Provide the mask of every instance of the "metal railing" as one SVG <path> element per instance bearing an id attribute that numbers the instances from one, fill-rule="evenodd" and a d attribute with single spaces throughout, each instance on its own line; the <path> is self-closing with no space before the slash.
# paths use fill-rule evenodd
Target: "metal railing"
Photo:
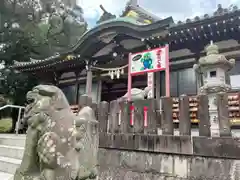
<path id="1" fill-rule="evenodd" d="M 19 109 L 18 113 L 18 117 L 15 129 L 16 134 L 18 134 L 19 128 L 19 126 L 21 122 L 20 123 L 21 119 L 21 114 L 23 109 L 24 111 L 25 107 L 24 106 L 12 105 L 5 105 L 1 107 L 0 106 L 0 111 L 5 109 L 8 108 L 14 108 Z"/>
<path id="2" fill-rule="evenodd" d="M 9 105 L 5 105 L 1 107 L 0 106 L 0 111 L 1 111 L 7 108 L 14 108 L 19 109 L 18 114 L 18 116 L 15 128 L 16 135 L 20 134 L 19 133 L 19 129 L 21 121 L 21 115 L 22 111 L 26 108 L 23 106 L 13 105 L 7 104 Z M 75 115 L 78 111 L 78 106 L 76 105 L 72 106 L 71 105 L 71 109 Z"/>

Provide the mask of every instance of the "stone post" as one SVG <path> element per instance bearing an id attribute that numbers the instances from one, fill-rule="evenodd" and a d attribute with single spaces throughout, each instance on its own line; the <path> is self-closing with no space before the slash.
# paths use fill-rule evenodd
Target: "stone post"
<path id="1" fill-rule="evenodd" d="M 78 169 L 78 176 L 77 176 L 79 180 L 83 179 L 90 180 L 90 179 L 95 180 L 97 179 L 98 172 L 97 168 L 98 160 L 97 160 L 99 141 L 99 125 L 97 120 L 96 119 L 93 109 L 88 106 L 82 108 L 78 114 L 76 122 L 76 145 L 78 154 L 75 157 L 75 161 L 80 163 L 76 169 Z M 87 178 L 86 178 L 89 174 L 91 175 Z M 77 163 L 73 163 L 71 164 L 75 164 Z"/>
<path id="2" fill-rule="evenodd" d="M 193 69 L 194 68 L 198 76 L 202 76 L 203 80 L 203 83 L 199 90 L 199 94 L 204 94 L 208 95 L 209 103 L 209 109 L 211 136 L 219 136 L 219 124 L 218 120 L 217 103 L 216 99 L 217 93 L 230 91 L 231 87 L 227 82 L 227 78 L 226 73 L 228 71 L 233 67 L 235 63 L 234 59 L 227 60 L 225 56 L 221 54 L 219 54 L 219 50 L 217 45 L 213 44 L 213 42 L 211 42 L 209 46 L 206 47 L 206 56 L 199 59 L 199 63 L 194 65 Z"/>

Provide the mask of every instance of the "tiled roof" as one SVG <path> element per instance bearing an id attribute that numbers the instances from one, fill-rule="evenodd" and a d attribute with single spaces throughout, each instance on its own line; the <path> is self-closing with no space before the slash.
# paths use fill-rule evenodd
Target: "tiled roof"
<path id="1" fill-rule="evenodd" d="M 203 22 L 206 20 L 210 20 L 215 18 L 220 17 L 231 15 L 234 15 L 234 13 L 239 12 L 240 12 L 240 11 L 237 6 L 233 6 L 233 5 L 228 8 L 222 8 L 221 4 L 220 6 L 219 4 L 217 10 L 210 15 L 208 14 L 206 14 L 200 17 L 198 16 L 192 19 L 185 19 L 187 20 L 181 22 L 180 20 L 179 22 L 172 24 L 172 25 L 169 30 L 173 32 L 177 29 L 183 27 L 188 27 L 189 25 Z M 68 55 L 55 55 L 57 56 L 52 56 L 47 58 L 43 60 L 35 60 L 33 59 L 29 62 L 18 62 L 12 67 L 14 68 L 23 67 L 41 64 L 50 64 L 55 65 L 53 64 L 64 62 L 63 57 L 65 57 Z M 118 21 L 130 23 L 136 25 L 143 26 L 143 25 L 131 18 L 125 17 L 121 17 L 119 18 L 114 19 L 98 24 L 101 25 L 108 24 L 112 22 L 120 22 Z M 136 8 L 140 11 L 141 10 L 142 12 L 142 8 L 133 6 Z M 84 33 L 83 36 L 88 33 L 91 29 L 89 31 Z M 130 5 L 125 8 L 129 8 Z M 60 59 L 57 61 L 56 63 L 56 59 Z M 155 23 L 151 24 L 154 25 L 154 24 Z"/>
<path id="2" fill-rule="evenodd" d="M 221 16 L 228 14 L 230 14 L 234 12 L 239 11 L 238 7 L 234 5 L 231 5 L 227 8 L 223 8 L 221 4 L 219 4 L 216 11 L 215 11 L 211 14 L 205 14 L 201 16 L 197 16 L 193 18 L 188 18 L 184 21 L 177 21 L 179 22 L 175 23 L 175 26 L 184 25 L 182 24 L 187 24 L 195 22 L 199 22 L 204 20 L 216 17 Z"/>

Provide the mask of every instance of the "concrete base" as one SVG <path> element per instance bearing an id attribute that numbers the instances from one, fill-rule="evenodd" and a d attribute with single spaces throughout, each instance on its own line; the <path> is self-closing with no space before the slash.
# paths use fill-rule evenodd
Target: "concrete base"
<path id="1" fill-rule="evenodd" d="M 1 157 L 0 155 L 0 172 L 5 172 L 7 173 L 14 174 L 16 170 L 20 165 L 21 164 L 21 160 L 7 157 Z"/>
<path id="2" fill-rule="evenodd" d="M 0 172 L 0 179 L 3 180 L 13 180 L 13 174 L 3 173 L 5 172 Z"/>
<path id="3" fill-rule="evenodd" d="M 1 145 L 0 146 L 0 158 L 1 156 L 4 157 L 8 157 L 16 159 L 22 159 L 24 150 L 24 147 L 11 146 Z"/>
<path id="4" fill-rule="evenodd" d="M 0 180 L 12 180 L 13 178 L 13 176 L 16 170 L 19 166 L 21 162 L 21 160 L 23 156 L 25 141 L 25 135 L 17 135 L 19 136 L 12 134 L 0 134 Z"/>
<path id="5" fill-rule="evenodd" d="M 7 134 L 0 134 L 0 145 L 12 146 L 19 147 L 24 147 L 25 143 L 25 139 L 26 137 L 25 135 L 21 135 Z"/>

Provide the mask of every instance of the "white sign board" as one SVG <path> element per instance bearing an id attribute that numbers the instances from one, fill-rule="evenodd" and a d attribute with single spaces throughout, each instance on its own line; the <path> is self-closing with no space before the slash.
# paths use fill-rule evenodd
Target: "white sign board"
<path id="1" fill-rule="evenodd" d="M 158 48 L 141 52 L 133 54 L 131 54 L 129 58 L 130 64 L 130 70 L 131 75 L 136 75 L 145 73 L 161 71 L 161 70 L 165 70 L 166 66 L 166 60 L 168 57 L 168 49 L 165 47 L 161 47 L 163 48 Z"/>

